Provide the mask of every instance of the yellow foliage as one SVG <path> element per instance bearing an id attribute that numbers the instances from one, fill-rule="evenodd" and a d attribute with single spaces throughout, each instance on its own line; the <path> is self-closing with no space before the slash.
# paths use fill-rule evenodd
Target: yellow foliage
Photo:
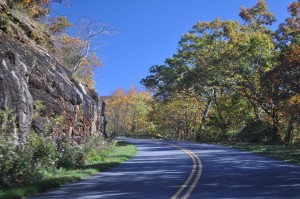
<path id="1" fill-rule="evenodd" d="M 300 95 L 298 94 L 293 96 L 288 100 L 288 104 L 291 105 L 300 104 Z"/>
<path id="2" fill-rule="evenodd" d="M 43 16 L 49 13 L 49 6 L 48 8 L 50 1 L 48 0 L 22 0 L 21 3 L 23 6 L 31 15 L 36 16 L 38 17 Z"/>
<path id="3" fill-rule="evenodd" d="M 109 132 L 114 135 L 119 134 L 119 135 L 131 133 L 139 133 L 148 132 L 152 128 L 152 124 L 148 119 L 148 114 L 151 108 L 150 106 L 151 98 L 151 94 L 148 92 L 142 92 L 138 91 L 136 87 L 132 86 L 128 92 L 120 88 L 116 89 L 114 93 L 106 101 L 106 116 L 108 123 L 107 127 Z"/>
<path id="4" fill-rule="evenodd" d="M 62 35 L 57 43 L 57 47 L 60 51 L 59 55 L 61 56 L 60 58 L 64 64 L 66 68 L 67 68 L 72 71 L 75 65 L 79 63 L 80 63 L 78 70 L 74 73 L 74 77 L 85 84 L 91 89 L 94 89 L 95 81 L 94 83 L 93 77 L 95 69 L 102 66 L 102 63 L 95 52 L 92 52 L 87 55 L 82 54 L 82 50 L 83 52 L 85 47 L 91 45 L 86 41 L 84 41 L 80 39 L 66 35 Z"/>

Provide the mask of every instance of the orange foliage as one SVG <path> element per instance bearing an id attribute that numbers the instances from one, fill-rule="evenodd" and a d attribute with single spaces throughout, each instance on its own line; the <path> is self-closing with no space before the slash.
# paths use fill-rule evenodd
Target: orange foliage
<path id="1" fill-rule="evenodd" d="M 50 9 L 49 8 L 50 0 L 22 0 L 21 3 L 24 7 L 27 10 L 34 16 L 38 17 L 43 16 L 49 13 Z"/>
<path id="2" fill-rule="evenodd" d="M 96 53 L 93 53 L 90 55 L 85 59 L 83 61 L 79 68 L 79 70 L 77 73 L 79 77 L 80 80 L 84 83 L 90 88 L 93 89 L 95 85 L 95 83 L 93 79 L 94 71 L 96 68 L 102 66 L 102 64 L 98 57 L 97 57 Z"/>
<path id="3" fill-rule="evenodd" d="M 252 25 L 256 24 L 255 23 L 260 25 L 264 24 L 267 25 L 271 25 L 274 21 L 275 23 L 275 15 L 270 12 L 269 11 L 266 2 L 263 0 L 259 0 L 256 4 L 255 6 L 248 8 L 241 7 L 241 11 L 239 15 L 243 20 L 251 24 Z"/>
<path id="4" fill-rule="evenodd" d="M 81 64 L 79 65 L 79 69 L 75 72 L 74 76 L 89 87 L 89 88 L 93 89 L 95 84 L 93 80 L 94 70 L 95 72 L 96 67 L 101 67 L 102 63 L 99 59 L 95 52 L 90 52 L 87 56 L 83 55 L 84 48 L 85 48 L 90 45 L 87 41 L 83 41 L 83 40 L 66 35 L 62 35 L 57 46 L 60 50 L 61 58 L 64 62 L 65 66 L 70 70 L 72 70 L 74 66 L 80 62 L 82 60 Z"/>
<path id="5" fill-rule="evenodd" d="M 67 17 L 63 16 L 59 17 L 57 17 L 52 20 L 52 22 L 50 22 L 48 26 L 49 26 L 49 30 L 52 34 L 61 33 L 65 32 L 67 28 L 73 27 L 72 26 L 72 24 L 68 21 Z"/>
<path id="6" fill-rule="evenodd" d="M 60 37 L 60 41 L 61 45 L 66 47 L 73 48 L 73 47 L 76 48 L 81 48 L 85 46 L 86 44 L 86 42 L 81 40 L 77 38 L 72 37 L 67 35 L 63 35 Z"/>

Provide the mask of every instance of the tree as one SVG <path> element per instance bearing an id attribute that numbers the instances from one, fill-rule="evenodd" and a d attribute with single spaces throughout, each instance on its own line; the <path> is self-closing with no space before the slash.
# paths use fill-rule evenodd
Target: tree
<path id="1" fill-rule="evenodd" d="M 93 88 L 95 83 L 92 78 L 94 73 L 94 71 L 97 67 L 101 67 L 102 63 L 99 59 L 94 48 L 92 48 L 94 39 L 103 35 L 109 34 L 113 34 L 113 29 L 109 25 L 102 23 L 83 21 L 80 25 L 77 31 L 77 36 L 73 37 L 65 34 L 59 36 L 56 42 L 56 47 L 58 50 L 57 54 L 64 66 L 72 72 L 75 78 L 86 84 L 89 88 Z M 60 19 L 57 24 L 54 24 L 52 29 L 58 33 L 62 32 L 67 24 L 67 23 L 64 19 Z"/>
<path id="2" fill-rule="evenodd" d="M 280 24 L 275 36 L 277 40 L 280 45 L 281 48 L 290 44 L 290 42 L 296 42 L 296 40 L 299 40 L 300 24 L 300 16 L 299 18 L 300 13 L 299 8 L 300 8 L 300 4 L 299 0 L 297 1 L 299 2 L 294 2 L 288 6 L 288 11 L 290 15 L 285 21 L 285 23 Z"/>
<path id="3" fill-rule="evenodd" d="M 54 35 L 64 33 L 68 30 L 67 29 L 72 27 L 72 25 L 68 20 L 66 16 L 62 16 L 54 18 L 53 19 L 49 21 L 47 25 L 50 32 Z"/>
<path id="4" fill-rule="evenodd" d="M 280 141 L 279 128 L 281 105 L 278 96 L 281 87 L 272 87 L 273 90 L 268 89 L 266 85 L 267 80 L 266 75 L 276 67 L 278 52 L 276 48 L 273 31 L 268 30 L 268 26 L 272 24 L 275 20 L 274 14 L 270 13 L 265 2 L 261 0 L 255 6 L 248 8 L 241 8 L 240 15 L 245 24 L 231 21 L 224 21 L 217 19 L 211 22 L 198 22 L 188 34 L 183 35 L 179 43 L 178 52 L 172 57 L 166 60 L 164 65 L 150 67 L 150 75 L 142 80 L 142 84 L 155 93 L 155 95 L 161 99 L 167 99 L 176 94 L 180 93 L 185 97 L 193 97 L 198 100 L 203 107 L 199 107 L 201 119 L 201 124 L 200 129 L 204 130 L 204 127 L 209 125 L 219 126 L 224 133 L 230 124 L 230 118 L 226 117 L 227 113 L 233 112 L 237 115 L 241 115 L 246 116 L 245 122 L 253 120 L 271 122 L 273 131 L 273 141 L 276 142 Z M 243 110 L 237 109 L 233 109 L 237 104 L 242 105 Z M 295 51 L 294 55 L 299 53 Z"/>
<path id="5" fill-rule="evenodd" d="M 17 5 L 19 5 L 25 10 L 26 10 L 29 15 L 36 19 L 45 17 L 48 13 L 49 14 L 51 9 L 50 4 L 53 3 L 63 3 L 67 4 L 68 0 L 6 0 L 7 4 L 12 8 Z"/>
<path id="6" fill-rule="evenodd" d="M 205 106 L 199 107 L 201 118 L 201 129 L 204 129 L 207 117 L 212 106 L 221 106 L 218 97 L 227 96 L 231 93 L 237 93 L 237 82 L 244 80 L 246 75 L 249 75 L 253 61 L 247 65 L 241 66 L 240 64 L 245 62 L 245 55 L 241 53 L 242 49 L 252 50 L 251 41 L 256 38 L 250 36 L 243 32 L 242 27 L 236 22 L 216 20 L 210 23 L 198 22 L 189 33 L 183 36 L 179 44 L 179 49 L 178 53 L 166 61 L 166 65 L 162 66 L 154 66 L 149 70 L 153 74 L 142 80 L 142 83 L 148 88 L 156 92 L 156 95 L 165 96 L 171 95 L 171 93 L 182 93 L 186 96 L 195 98 Z M 237 77 L 234 72 L 238 73 Z"/>
<path id="7" fill-rule="evenodd" d="M 90 52 L 87 57 L 86 55 L 83 60 L 82 49 L 88 44 L 85 44 L 86 42 L 76 38 L 66 35 L 62 35 L 56 43 L 56 46 L 58 50 L 57 54 L 62 63 L 65 67 L 71 71 L 73 71 L 73 76 L 80 81 L 84 83 L 90 88 L 94 88 L 93 73 L 96 67 L 100 67 L 103 65 L 102 64 L 95 52 Z M 76 70 L 75 72 L 73 67 L 77 66 L 78 62 L 80 64 Z"/>
<path id="8" fill-rule="evenodd" d="M 150 112 L 151 108 L 150 104 L 151 100 L 151 94 L 148 92 L 141 92 L 136 89 L 136 87 L 131 87 L 127 93 L 124 89 L 116 89 L 114 93 L 106 100 L 106 111 L 107 125 L 107 129 L 113 136 L 117 135 L 132 134 L 136 134 L 150 132 L 153 127 L 151 122 L 148 118 L 148 113 Z"/>
<path id="9" fill-rule="evenodd" d="M 21 0 L 21 4 L 23 5 L 26 10 L 28 10 L 33 17 L 38 18 L 44 16 L 50 12 L 50 10 L 49 6 L 50 0 Z"/>
<path id="10" fill-rule="evenodd" d="M 259 1 L 256 5 L 248 9 L 242 9 L 241 14 L 240 15 L 245 22 L 245 24 L 242 28 L 242 34 L 246 39 L 246 45 L 244 49 L 238 49 L 237 53 L 239 61 L 243 61 L 238 66 L 239 71 L 242 72 L 241 78 L 238 82 L 238 91 L 251 102 L 258 120 L 261 120 L 259 114 L 259 109 L 263 110 L 271 120 L 273 127 L 273 141 L 276 142 L 280 141 L 278 112 L 279 102 L 276 96 L 276 89 L 272 92 L 273 94 L 266 95 L 263 85 L 265 74 L 275 66 L 274 59 L 276 55 L 273 37 L 273 33 L 269 31 L 267 25 L 271 25 L 275 20 L 274 16 L 269 11 L 264 1 Z"/>
<path id="11" fill-rule="evenodd" d="M 125 91 L 122 89 L 116 89 L 112 96 L 107 99 L 106 100 L 106 113 L 107 127 L 107 131 L 113 136 L 117 135 L 121 135 L 127 132 L 126 124 L 125 120 L 126 116 L 124 115 L 128 112 L 127 108 L 126 95 Z"/>
<path id="12" fill-rule="evenodd" d="M 256 28 L 260 29 L 262 25 L 271 25 L 276 21 L 275 17 L 273 13 L 269 12 L 267 5 L 264 0 L 259 0 L 256 4 L 256 5 L 249 8 L 247 8 L 241 7 L 241 11 L 239 15 L 243 20 L 245 22 L 252 28 L 256 29 Z"/>
<path id="13" fill-rule="evenodd" d="M 74 66 L 72 72 L 77 72 L 77 71 L 85 60 L 94 52 L 96 52 L 91 48 L 92 46 L 93 40 L 100 36 L 114 34 L 116 31 L 109 25 L 104 23 L 98 22 L 93 22 L 85 20 L 84 19 L 78 27 L 77 34 L 77 38 L 82 41 L 80 48 L 78 49 L 80 55 L 77 62 Z"/>
<path id="14" fill-rule="evenodd" d="M 300 16 L 299 18 L 300 10 L 300 1 L 293 3 L 289 5 L 288 10 L 291 16 L 287 18 L 284 23 L 280 24 L 279 28 L 276 32 L 275 37 L 277 42 L 278 54 L 276 58 L 276 66 L 265 75 L 265 89 L 269 95 L 275 96 L 279 104 L 278 109 L 282 117 L 287 124 L 286 129 L 285 141 L 287 145 L 291 145 L 293 141 L 292 136 L 293 128 L 296 123 L 299 122 L 300 116 L 300 111 L 299 107 L 300 103 L 299 99 L 300 91 L 299 87 L 300 81 L 300 56 L 299 58 L 300 50 Z"/>
<path id="15" fill-rule="evenodd" d="M 152 102 L 152 108 L 149 114 L 149 118 L 155 126 L 155 133 L 160 136 L 180 140 L 194 140 L 196 136 L 196 133 L 201 123 L 201 117 L 199 117 L 198 110 L 201 105 L 195 98 L 184 98 L 180 95 L 176 95 L 171 98 L 172 99 L 164 100 L 157 99 Z"/>
<path id="16" fill-rule="evenodd" d="M 79 67 L 79 69 L 74 73 L 74 77 L 82 82 L 88 87 L 91 89 L 94 89 L 95 83 L 93 79 L 94 72 L 97 67 L 101 67 L 102 65 L 102 63 L 95 52 L 91 53 L 90 53 L 88 57 L 85 58 Z"/>

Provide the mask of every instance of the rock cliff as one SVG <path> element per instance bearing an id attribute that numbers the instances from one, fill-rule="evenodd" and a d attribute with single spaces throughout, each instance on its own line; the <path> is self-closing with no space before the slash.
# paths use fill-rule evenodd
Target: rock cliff
<path id="1" fill-rule="evenodd" d="M 31 129 L 42 135 L 49 135 L 55 138 L 66 136 L 74 137 L 80 143 L 81 138 L 91 134 L 105 136 L 104 102 L 98 96 L 96 92 L 79 83 L 73 78 L 71 73 L 67 70 L 48 52 L 50 51 L 40 45 L 40 41 L 46 41 L 51 44 L 51 40 L 44 35 L 35 38 L 40 38 L 33 40 L 30 37 L 35 30 L 33 25 L 27 23 L 19 17 L 12 14 L 7 6 L 0 0 L 0 109 L 2 113 L 0 120 L 0 128 L 3 132 L 7 132 L 15 135 L 21 144 L 26 141 L 26 136 Z"/>

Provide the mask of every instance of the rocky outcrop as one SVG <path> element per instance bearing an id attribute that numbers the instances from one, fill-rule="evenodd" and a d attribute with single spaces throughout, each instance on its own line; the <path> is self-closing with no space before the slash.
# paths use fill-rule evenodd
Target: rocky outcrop
<path id="1" fill-rule="evenodd" d="M 26 66 L 27 65 L 18 65 L 21 64 L 12 49 L 5 46 L 4 42 L 6 38 L 3 34 L 0 33 L 0 108 L 2 109 L 1 120 L 1 129 L 9 132 L 14 134 L 14 136 L 19 138 L 20 142 L 24 142 L 27 134 L 30 129 L 32 120 L 33 110 L 33 99 L 31 94 L 29 90 L 28 79 L 30 72 Z"/>
<path id="2" fill-rule="evenodd" d="M 47 48 L 48 50 L 53 51 L 54 49 L 54 45 L 53 38 L 49 33 L 40 31 L 46 27 L 42 27 L 44 26 L 38 23 L 34 23 L 28 16 L 25 16 L 19 15 L 13 12 L 7 5 L 4 0 L 0 0 L 0 29 L 12 38 L 13 38 L 23 43 L 29 44 L 32 45 L 38 45 L 41 47 Z"/>
<path id="3" fill-rule="evenodd" d="M 0 30 L 0 107 L 6 118 L 0 118 L 0 124 L 2 129 L 14 134 L 21 143 L 25 142 L 26 136 L 31 129 L 42 135 L 50 135 L 54 138 L 59 138 L 63 136 L 69 136 L 74 138 L 80 143 L 81 139 L 91 134 L 105 136 L 105 131 L 104 102 L 98 96 L 96 92 L 79 83 L 73 78 L 71 73 L 62 66 L 55 58 L 39 45 L 34 45 L 15 38 Z"/>

